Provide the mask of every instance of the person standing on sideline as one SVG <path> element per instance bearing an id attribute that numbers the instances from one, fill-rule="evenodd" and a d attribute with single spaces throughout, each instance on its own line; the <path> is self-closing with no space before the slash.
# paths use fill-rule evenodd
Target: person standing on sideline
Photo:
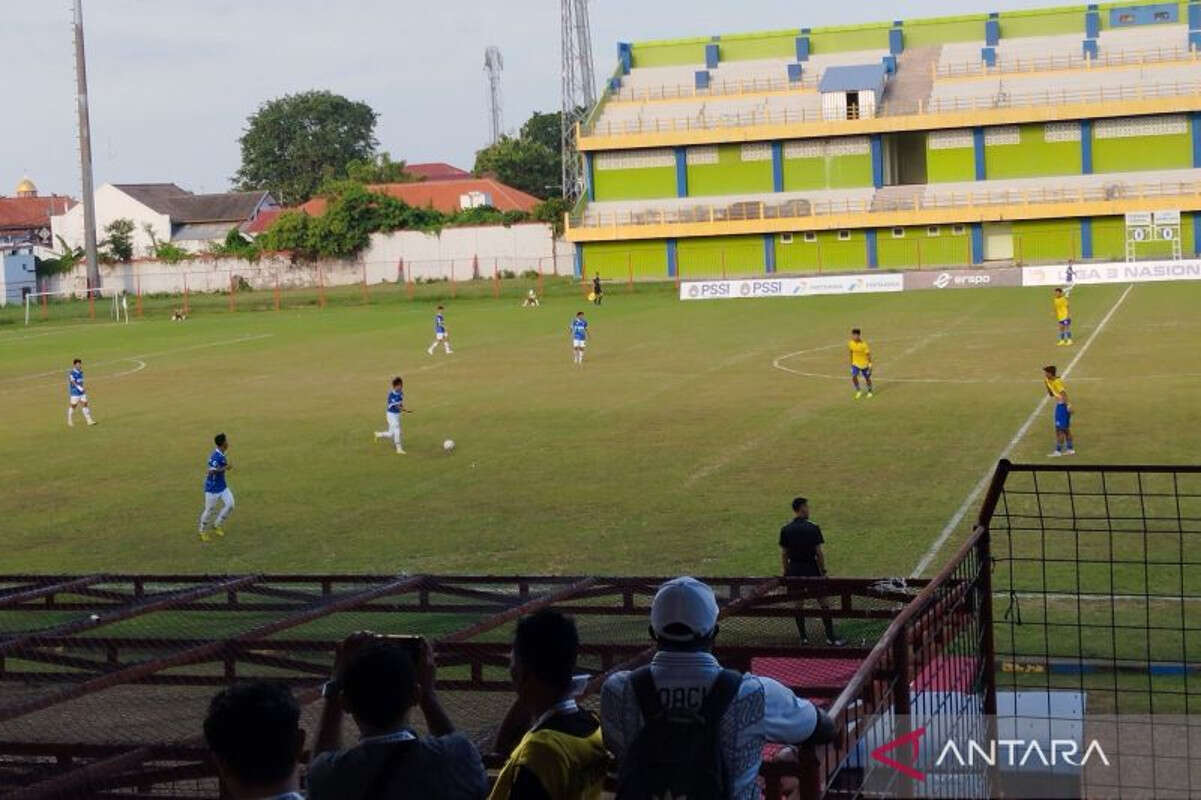
<path id="1" fill-rule="evenodd" d="M 601 305 L 603 297 L 603 291 L 600 278 L 599 273 L 595 273 L 593 283 L 593 301 L 595 305 Z"/>
<path id="2" fill-rule="evenodd" d="M 1057 376 L 1057 367 L 1053 365 L 1048 365 L 1043 368 L 1045 385 L 1048 395 L 1052 397 L 1056 403 L 1054 411 L 1054 423 L 1056 438 L 1055 450 L 1050 453 L 1050 457 L 1059 457 L 1063 455 L 1076 455 L 1070 426 L 1072 410 L 1063 380 Z"/>
<path id="3" fill-rule="evenodd" d="M 1053 304 L 1058 326 L 1058 337 L 1057 346 L 1072 346 L 1070 309 L 1069 300 L 1063 289 L 1057 287 L 1054 291 Z"/>
<path id="4" fill-rule="evenodd" d="M 392 439 L 397 454 L 405 454 L 402 441 L 401 418 L 401 413 L 412 413 L 404 408 L 403 387 L 402 377 L 396 376 L 392 381 L 392 387 L 387 396 L 386 407 L 386 418 L 387 430 L 375 432 L 373 438 L 376 442 L 381 439 Z"/>
<path id="5" fill-rule="evenodd" d="M 851 332 L 851 338 L 848 343 L 851 363 L 851 374 L 853 385 L 855 389 L 855 399 L 860 399 L 863 395 L 860 388 L 859 377 L 861 374 L 866 381 L 867 395 L 869 399 L 873 397 L 873 386 L 871 377 L 872 365 L 870 349 L 866 341 L 862 340 L 860 328 L 854 328 Z"/>
<path id="6" fill-rule="evenodd" d="M 1065 272 L 1065 284 L 1063 288 L 1063 292 L 1065 296 L 1070 296 L 1074 283 L 1075 272 L 1074 261 L 1069 258 Z"/>
<path id="7" fill-rule="evenodd" d="M 84 376 L 81 359 L 75 358 L 71 369 L 68 374 L 68 385 L 69 403 L 67 415 L 67 426 L 74 426 L 73 417 L 75 407 L 79 405 L 88 426 L 97 424 L 91 415 L 88 399 L 84 385 Z"/>
<path id="8" fill-rule="evenodd" d="M 435 315 L 434 324 L 435 338 L 427 350 L 428 355 L 432 355 L 440 342 L 443 346 L 446 354 L 451 354 L 452 352 L 449 341 L 449 335 L 445 324 L 444 307 L 438 304 Z"/>
<path id="9" fill-rule="evenodd" d="M 573 361 L 575 364 L 582 365 L 588 338 L 588 323 L 584 317 L 584 312 L 579 311 L 571 323 L 570 329 L 572 337 Z"/>
<path id="10" fill-rule="evenodd" d="M 225 534 L 223 524 L 233 510 L 235 503 L 233 493 L 227 486 L 226 473 L 233 468 L 226 455 L 229 446 L 226 434 L 220 433 L 214 437 L 215 448 L 209 457 L 204 488 L 205 495 L 204 507 L 199 520 L 199 537 L 202 542 L 209 542 L 210 538 L 206 529 L 216 505 L 220 501 L 222 506 L 212 526 L 212 532 L 221 538 Z"/>
<path id="11" fill-rule="evenodd" d="M 794 518 L 780 530 L 779 543 L 784 577 L 821 577 L 827 574 L 822 547 L 824 541 L 820 527 L 810 521 L 807 498 L 797 496 L 792 503 Z M 827 642 L 831 646 L 843 646 L 846 640 L 839 639 L 834 630 L 832 618 L 827 614 L 821 614 Z M 797 599 L 798 614 L 795 619 L 802 644 L 808 644 L 804 613 L 804 599 Z M 818 596 L 817 601 L 822 610 L 829 610 L 826 597 Z"/>

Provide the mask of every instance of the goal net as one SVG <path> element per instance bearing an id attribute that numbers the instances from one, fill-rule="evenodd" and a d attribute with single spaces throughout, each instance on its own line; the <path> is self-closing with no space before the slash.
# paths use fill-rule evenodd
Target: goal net
<path id="1" fill-rule="evenodd" d="M 29 293 L 25 295 L 25 325 L 36 321 L 81 319 L 86 320 L 102 320 L 129 323 L 128 296 L 124 290 L 111 288 L 100 288 L 78 293 L 73 290 L 60 290 Z"/>

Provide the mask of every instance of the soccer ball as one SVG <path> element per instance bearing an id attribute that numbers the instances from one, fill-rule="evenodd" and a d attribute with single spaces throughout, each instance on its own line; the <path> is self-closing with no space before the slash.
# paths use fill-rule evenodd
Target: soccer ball
<path id="1" fill-rule="evenodd" d="M 444 451 L 448 453 L 452 452 L 455 448 L 455 443 L 452 439 L 448 439 L 443 442 Z"/>
<path id="2" fill-rule="evenodd" d="M 590 292 L 587 297 L 588 301 L 591 302 L 595 302 L 596 298 L 596 297 L 595 293 Z"/>

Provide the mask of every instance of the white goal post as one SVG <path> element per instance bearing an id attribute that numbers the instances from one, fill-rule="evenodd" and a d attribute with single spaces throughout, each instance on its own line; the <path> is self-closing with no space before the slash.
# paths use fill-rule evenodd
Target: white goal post
<path id="1" fill-rule="evenodd" d="M 101 308 L 107 307 L 109 320 L 119 322 L 129 323 L 128 304 L 128 294 L 122 289 L 102 288 L 89 291 Z M 81 299 L 86 300 L 88 296 L 88 291 L 80 298 L 75 290 L 56 290 L 55 291 L 33 292 L 25 294 L 25 325 L 29 325 L 37 313 L 36 309 L 44 303 L 53 300 Z"/>

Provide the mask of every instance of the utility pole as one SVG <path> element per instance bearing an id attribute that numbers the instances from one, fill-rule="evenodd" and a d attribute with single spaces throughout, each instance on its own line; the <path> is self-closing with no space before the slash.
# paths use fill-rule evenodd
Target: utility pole
<path id="1" fill-rule="evenodd" d="M 73 23 L 77 88 L 77 103 L 81 175 L 82 179 L 82 199 L 84 214 L 84 231 L 89 293 L 100 289 L 98 263 L 91 144 L 82 9 L 82 0 L 74 0 L 74 16 Z"/>
<path id="2" fill-rule="evenodd" d="M 489 97 L 490 131 L 490 144 L 495 144 L 501 136 L 503 131 L 503 123 L 501 85 L 501 72 L 503 68 L 503 61 L 499 48 L 495 46 L 490 46 L 486 49 L 484 67 L 487 74 Z"/>

